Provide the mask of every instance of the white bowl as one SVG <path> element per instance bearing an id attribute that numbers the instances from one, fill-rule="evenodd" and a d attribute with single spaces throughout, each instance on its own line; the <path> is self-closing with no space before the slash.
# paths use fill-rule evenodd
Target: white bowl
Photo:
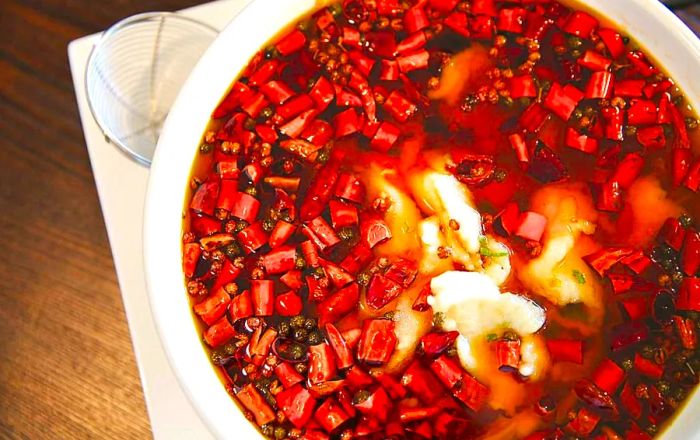
<path id="1" fill-rule="evenodd" d="M 151 168 L 145 212 L 144 239 L 144 254 L 148 286 L 153 313 L 163 343 L 171 364 L 184 390 L 210 429 L 219 439 L 262 439 L 255 426 L 246 419 L 223 387 L 210 362 L 192 319 L 181 266 L 181 237 L 184 200 L 191 166 L 211 113 L 234 79 L 254 54 L 281 29 L 315 5 L 316 0 L 255 0 L 234 19 L 219 36 L 201 59 L 182 89 L 165 123 Z M 694 108 L 700 109 L 700 41 L 678 18 L 655 0 L 586 0 L 587 7 L 598 12 L 639 41 L 682 87 Z M 684 440 L 700 437 L 700 397 L 697 392 L 663 437 L 667 440 Z"/>

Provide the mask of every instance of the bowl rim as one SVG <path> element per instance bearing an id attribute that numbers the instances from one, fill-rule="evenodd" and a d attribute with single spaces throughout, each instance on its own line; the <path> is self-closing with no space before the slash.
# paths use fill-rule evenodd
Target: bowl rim
<path id="1" fill-rule="evenodd" d="M 317 5 L 315 0 L 296 0 L 292 3 L 275 0 L 252 0 L 224 29 L 201 58 L 182 88 L 164 124 L 150 171 L 145 207 L 143 235 L 143 254 L 148 294 L 156 327 L 171 367 L 189 400 L 217 438 L 258 439 L 262 437 L 252 423 L 248 421 L 225 389 L 210 363 L 192 315 L 181 267 L 182 214 L 185 207 L 185 195 L 191 167 L 211 112 L 256 51 L 288 24 Z M 585 4 L 579 1 L 565 3 L 577 3 L 614 23 L 618 28 L 627 29 L 678 82 L 693 107 L 700 112 L 700 89 L 690 80 L 695 72 L 700 71 L 700 40 L 678 17 L 656 0 L 626 0 L 622 2 L 606 0 L 589 0 Z M 662 437 L 668 440 L 700 436 L 700 420 L 694 420 L 690 406 L 700 411 L 700 401 L 697 391 Z M 652 49 L 655 36 L 647 35 L 647 24 L 665 32 L 663 45 L 674 54 Z M 685 81 L 677 78 L 683 62 L 671 62 L 679 51 L 692 58 L 687 63 L 691 72 L 682 75 Z M 625 11 L 614 16 L 609 12 L 623 3 Z M 640 16 L 633 21 L 628 21 L 634 12 Z M 266 26 L 256 26 L 264 16 Z"/>

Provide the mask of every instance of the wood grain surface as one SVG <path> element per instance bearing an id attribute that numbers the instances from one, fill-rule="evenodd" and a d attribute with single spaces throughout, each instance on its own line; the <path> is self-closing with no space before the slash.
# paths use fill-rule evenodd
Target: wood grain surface
<path id="1" fill-rule="evenodd" d="M 173 10 L 195 5 L 196 0 L 0 0 L 0 438 L 40 439 L 109 438 L 122 439 L 150 437 L 149 425 L 103 222 L 80 126 L 65 49 L 70 40 L 102 30 L 124 16 L 151 10 Z"/>
<path id="2" fill-rule="evenodd" d="M 106 234 L 79 121 L 66 53 L 68 41 L 102 30 L 122 17 L 149 10 L 173 10 L 195 5 L 196 0 L 0 0 L 0 438 L 57 439 L 102 438 L 149 438 L 151 434 Z"/>

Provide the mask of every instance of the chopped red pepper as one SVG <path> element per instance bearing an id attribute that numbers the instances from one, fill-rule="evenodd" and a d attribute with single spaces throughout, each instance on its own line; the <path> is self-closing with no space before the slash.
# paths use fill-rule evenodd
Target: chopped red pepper
<path id="1" fill-rule="evenodd" d="M 469 374 L 465 373 L 460 384 L 458 384 L 454 392 L 455 397 L 461 401 L 473 411 L 478 412 L 482 407 L 486 401 L 490 393 L 489 388 L 482 384 Z"/>
<path id="2" fill-rule="evenodd" d="M 331 380 L 336 376 L 336 360 L 330 345 L 326 343 L 321 343 L 321 344 L 310 346 L 308 349 L 309 353 L 308 370 L 308 379 L 311 384 L 317 384 Z"/>
<path id="3" fill-rule="evenodd" d="M 606 357 L 593 373 L 592 378 L 593 383 L 608 394 L 613 395 L 625 379 L 625 371 L 614 362 Z"/>
<path id="4" fill-rule="evenodd" d="M 663 127 L 660 125 L 655 125 L 638 129 L 636 134 L 638 142 L 646 149 L 660 149 L 666 147 L 666 139 Z"/>
<path id="5" fill-rule="evenodd" d="M 346 173 L 341 173 L 338 177 L 337 183 L 334 194 L 338 197 L 357 203 L 361 203 L 364 201 L 365 193 L 364 184 L 354 175 Z"/>
<path id="6" fill-rule="evenodd" d="M 683 185 L 690 190 L 696 192 L 700 189 L 700 159 L 698 159 L 690 165 L 687 173 L 683 181 Z M 680 148 L 676 148 L 675 150 L 681 150 Z"/>
<path id="7" fill-rule="evenodd" d="M 456 7 L 460 0 L 428 0 L 429 5 L 433 9 L 444 12 L 450 12 Z"/>
<path id="8" fill-rule="evenodd" d="M 368 215 L 364 215 L 360 223 L 360 234 L 363 241 L 370 249 L 392 237 L 391 232 L 389 228 L 384 221 L 376 217 Z"/>
<path id="9" fill-rule="evenodd" d="M 338 369 L 345 369 L 352 366 L 354 363 L 353 353 L 342 335 L 334 325 L 328 322 L 325 327 L 329 342 L 335 353 L 336 365 Z"/>
<path id="10" fill-rule="evenodd" d="M 335 287 L 343 287 L 350 283 L 354 281 L 355 278 L 344 270 L 343 268 L 337 265 L 331 261 L 325 260 L 319 260 L 322 266 L 328 277 L 331 281 Z"/>
<path id="11" fill-rule="evenodd" d="M 547 339 L 546 344 L 550 355 L 555 362 L 571 362 L 579 364 L 583 364 L 583 341 L 579 340 L 555 339 Z"/>
<path id="12" fill-rule="evenodd" d="M 692 276 L 696 275 L 700 266 L 700 232 L 691 229 L 686 232 L 681 255 L 681 266 L 685 275 Z"/>
<path id="13" fill-rule="evenodd" d="M 586 12 L 580 11 L 574 11 L 565 23 L 562 28 L 565 32 L 575 35 L 582 38 L 589 38 L 593 31 L 597 29 L 599 24 L 598 20 Z"/>
<path id="14" fill-rule="evenodd" d="M 565 142 L 568 147 L 590 154 L 594 154 L 597 152 L 599 144 L 597 139 L 594 138 L 587 135 L 581 134 L 571 127 L 567 129 Z"/>
<path id="15" fill-rule="evenodd" d="M 523 31 L 523 25 L 527 11 L 526 9 L 517 7 L 512 8 L 503 8 L 499 10 L 497 22 L 497 27 L 499 31 L 521 34 Z"/>
<path id="16" fill-rule="evenodd" d="M 354 391 L 357 390 L 365 389 L 373 384 L 374 382 L 373 378 L 358 365 L 354 365 L 347 370 L 346 375 L 346 382 L 349 389 Z"/>
<path id="17" fill-rule="evenodd" d="M 660 365 L 651 360 L 647 359 L 643 357 L 638 353 L 636 353 L 634 359 L 634 366 L 637 371 L 642 374 L 653 378 L 654 379 L 658 380 L 662 378 L 664 370 L 663 366 Z"/>
<path id="18" fill-rule="evenodd" d="M 384 363 L 388 362 L 394 350 L 397 340 L 394 330 L 396 325 L 392 320 L 382 319 L 368 319 L 363 322 L 362 334 L 358 346 L 357 358 L 364 362 L 372 364 Z"/>
<path id="19" fill-rule="evenodd" d="M 653 124 L 657 122 L 657 107 L 654 102 L 642 99 L 632 99 L 627 113 L 628 117 L 628 123 L 631 125 L 642 125 Z"/>
<path id="20" fill-rule="evenodd" d="M 288 34 L 279 40 L 275 46 L 277 50 L 281 55 L 286 56 L 291 54 L 302 49 L 306 42 L 306 38 L 303 32 L 297 29 L 294 29 Z"/>
<path id="21" fill-rule="evenodd" d="M 256 222 L 240 231 L 237 236 L 240 243 L 249 254 L 256 251 L 268 241 L 267 235 L 262 226 L 262 222 Z"/>
<path id="22" fill-rule="evenodd" d="M 494 342 L 495 348 L 495 352 L 499 369 L 503 371 L 516 371 L 519 367 L 521 356 L 521 344 L 520 340 L 500 340 Z"/>
<path id="23" fill-rule="evenodd" d="M 302 225 L 302 232 L 321 250 L 332 247 L 341 241 L 335 232 L 323 217 L 319 216 Z"/>
<path id="24" fill-rule="evenodd" d="M 282 316 L 292 316 L 299 315 L 303 309 L 303 305 L 302 298 L 293 291 L 290 291 L 279 295 L 275 299 L 275 309 L 276 313 Z"/>
<path id="25" fill-rule="evenodd" d="M 419 398 L 425 405 L 431 405 L 441 397 L 444 391 L 444 388 L 431 371 L 422 366 L 420 360 L 414 360 L 405 371 L 401 379 L 401 384 L 407 388 L 411 393 Z"/>
<path id="26" fill-rule="evenodd" d="M 530 211 L 526 211 L 521 214 L 518 221 L 518 226 L 515 231 L 515 235 L 526 239 L 527 240 L 539 241 L 544 233 L 547 223 L 547 218 L 540 214 Z"/>
<path id="27" fill-rule="evenodd" d="M 328 432 L 331 433 L 335 431 L 352 418 L 345 412 L 335 398 L 330 397 L 317 408 L 314 416 L 316 421 Z"/>
<path id="28" fill-rule="evenodd" d="M 294 91 L 287 85 L 283 82 L 279 81 L 269 81 L 259 88 L 260 90 L 266 97 L 270 102 L 276 105 L 281 105 L 294 95 Z"/>
<path id="29" fill-rule="evenodd" d="M 673 318 L 675 326 L 683 347 L 687 350 L 693 350 L 697 347 L 696 324 L 692 319 L 676 315 Z"/>
<path id="30" fill-rule="evenodd" d="M 635 70 L 643 76 L 648 77 L 655 74 L 658 70 L 650 64 L 647 60 L 644 54 L 640 51 L 631 51 L 627 53 L 627 59 L 633 66 Z"/>
<path id="31" fill-rule="evenodd" d="M 442 382 L 448 389 L 453 389 L 462 379 L 466 373 L 458 363 L 452 359 L 444 355 L 441 355 L 430 364 L 430 367 L 433 372 Z"/>
<path id="32" fill-rule="evenodd" d="M 601 417 L 586 408 L 580 408 L 577 413 L 575 418 L 566 425 L 566 428 L 575 434 L 580 436 L 587 437 L 593 432 L 600 421 Z"/>
<path id="33" fill-rule="evenodd" d="M 371 279 L 367 289 L 366 298 L 367 304 L 374 309 L 381 309 L 399 296 L 403 289 L 399 284 L 381 274 L 374 274 Z"/>
<path id="34" fill-rule="evenodd" d="M 442 409 L 435 407 L 411 407 L 404 405 L 399 405 L 399 417 L 402 423 L 404 424 L 427 419 L 431 418 L 437 415 Z"/>
<path id="35" fill-rule="evenodd" d="M 335 93 L 334 91 L 333 84 L 324 76 L 320 76 L 309 92 L 309 95 L 314 102 L 318 111 L 321 112 L 327 108 L 329 104 L 333 101 Z"/>
<path id="36" fill-rule="evenodd" d="M 587 85 L 585 93 L 585 99 L 608 99 L 612 97 L 615 81 L 615 77 L 611 72 L 603 71 L 593 72 Z"/>
<path id="37" fill-rule="evenodd" d="M 209 181 L 200 185 L 194 194 L 190 203 L 190 209 L 196 212 L 205 214 L 212 216 L 217 203 L 220 185 L 218 181 Z"/>
<path id="38" fill-rule="evenodd" d="M 622 405 L 627 411 L 634 419 L 638 419 L 641 415 L 642 411 L 642 407 L 640 402 L 638 398 L 636 397 L 634 389 L 628 380 L 625 384 L 620 394 L 620 401 Z"/>
<path id="39" fill-rule="evenodd" d="M 391 60 L 381 59 L 380 78 L 381 80 L 390 81 L 399 80 L 399 66 L 397 60 Z"/>
<path id="40" fill-rule="evenodd" d="M 385 153 L 391 149 L 398 139 L 400 135 L 400 129 L 395 125 L 385 121 L 382 121 L 371 140 L 370 146 L 377 151 Z"/>
<path id="41" fill-rule="evenodd" d="M 543 108 L 538 102 L 533 102 L 521 115 L 519 121 L 519 126 L 531 133 L 539 132 L 539 130 L 550 115 L 550 113 Z"/>
<path id="42" fill-rule="evenodd" d="M 335 322 L 356 308 L 358 304 L 360 296 L 359 291 L 359 287 L 355 282 L 341 289 L 331 295 L 318 305 L 319 325 L 324 325 L 330 322 Z"/>
<path id="43" fill-rule="evenodd" d="M 345 202 L 334 200 L 329 201 L 329 208 L 331 217 L 331 221 L 333 228 L 337 229 L 348 226 L 356 225 L 359 223 L 359 219 L 357 209 L 355 206 Z"/>
<path id="44" fill-rule="evenodd" d="M 414 301 L 412 305 L 412 310 L 420 312 L 424 312 L 430 310 L 431 306 L 428 302 L 428 299 L 431 294 L 430 284 L 429 284 L 422 288 L 419 294 Z"/>
<path id="45" fill-rule="evenodd" d="M 361 270 L 373 257 L 371 250 L 364 243 L 359 243 L 353 247 L 347 257 L 341 261 L 340 266 L 346 271 L 352 274 L 355 274 Z"/>
<path id="46" fill-rule="evenodd" d="M 333 119 L 333 125 L 335 128 L 335 137 L 339 138 L 350 135 L 360 130 L 361 124 L 361 119 L 357 112 L 354 108 L 348 108 L 348 109 L 337 114 Z"/>
<path id="47" fill-rule="evenodd" d="M 251 280 L 251 296 L 253 303 L 255 316 L 269 316 L 273 315 L 274 309 L 274 292 L 273 294 L 274 284 L 272 280 Z"/>
<path id="48" fill-rule="evenodd" d="M 620 261 L 634 252 L 632 249 L 610 247 L 612 248 L 604 248 L 598 251 L 583 257 L 583 260 L 587 263 L 601 276 L 605 276 L 609 269 Z"/>
<path id="49" fill-rule="evenodd" d="M 281 274 L 293 269 L 294 269 L 296 261 L 296 250 L 295 246 L 287 245 L 272 250 L 264 256 L 262 262 L 265 269 L 266 273 L 270 275 Z"/>
<path id="50" fill-rule="evenodd" d="M 220 288 L 212 293 L 204 300 L 196 304 L 193 309 L 196 314 L 208 325 L 212 325 L 226 313 L 230 300 L 229 294 L 222 288 Z"/>
<path id="51" fill-rule="evenodd" d="M 285 362 L 280 362 L 275 368 L 275 374 L 285 388 L 287 389 L 295 385 L 300 383 L 304 380 L 304 376 L 301 375 L 291 363 Z"/>
<path id="52" fill-rule="evenodd" d="M 276 419 L 274 411 L 265 400 L 252 383 L 249 383 L 242 387 L 236 394 L 236 396 L 243 406 L 245 408 L 253 415 L 256 423 L 260 426 L 267 424 Z"/>
<path id="53" fill-rule="evenodd" d="M 689 173 L 692 159 L 692 152 L 686 148 L 674 148 L 671 153 L 671 164 L 672 182 L 675 187 L 680 186 L 684 181 L 686 177 Z"/>
<path id="54" fill-rule="evenodd" d="M 308 390 L 298 384 L 291 387 L 278 393 L 275 397 L 278 408 L 284 413 L 289 421 L 297 428 L 304 428 L 311 419 L 314 414 L 314 410 L 317 402 Z"/>
<path id="55" fill-rule="evenodd" d="M 204 333 L 204 341 L 212 348 L 216 348 L 228 342 L 237 333 L 225 315 L 208 328 Z"/>
<path id="56" fill-rule="evenodd" d="M 611 66 L 612 62 L 611 60 L 596 52 L 592 50 L 587 50 L 577 61 L 578 64 L 591 70 L 596 71 L 607 71 L 610 66 Z"/>
<path id="57" fill-rule="evenodd" d="M 385 422 L 389 415 L 393 406 L 391 401 L 383 387 L 377 387 L 365 400 L 354 404 L 354 406 L 360 413 L 377 419 L 382 422 Z"/>
<path id="58" fill-rule="evenodd" d="M 510 97 L 514 99 L 525 97 L 537 97 L 537 88 L 534 81 L 532 75 L 527 74 L 525 75 L 515 76 L 511 78 L 509 82 L 510 86 Z"/>
<path id="59" fill-rule="evenodd" d="M 189 243 L 184 245 L 183 250 L 183 270 L 186 277 L 191 278 L 194 273 L 202 251 L 199 243 Z"/>
<path id="60" fill-rule="evenodd" d="M 295 225 L 282 220 L 278 220 L 270 234 L 268 242 L 271 248 L 274 249 L 279 247 L 286 243 L 296 230 L 296 226 Z"/>
<path id="61" fill-rule="evenodd" d="M 458 11 L 454 11 L 445 18 L 443 24 L 456 33 L 465 37 L 469 37 L 471 33 L 469 26 L 469 18 L 467 14 L 463 12 Z"/>
<path id="62" fill-rule="evenodd" d="M 289 271 L 280 277 L 280 281 L 288 287 L 293 290 L 297 291 L 301 288 L 303 284 L 301 271 L 295 270 L 291 270 L 293 271 Z"/>
<path id="63" fill-rule="evenodd" d="M 430 26 L 430 21 L 428 16 L 423 7 L 415 6 L 407 10 L 404 16 L 404 25 L 408 33 L 413 33 L 423 29 Z"/>
<path id="64" fill-rule="evenodd" d="M 386 99 L 384 107 L 398 122 L 406 122 L 417 110 L 417 106 L 407 99 L 401 92 L 394 89 Z"/>
<path id="65" fill-rule="evenodd" d="M 487 15 L 493 17 L 497 17 L 498 13 L 494 0 L 473 0 L 471 7 L 471 13 L 474 15 Z"/>
<path id="66" fill-rule="evenodd" d="M 601 28 L 597 32 L 603 42 L 614 59 L 618 58 L 625 53 L 625 44 L 623 38 L 619 33 L 614 30 L 607 28 Z"/>
<path id="67" fill-rule="evenodd" d="M 338 178 L 338 172 L 339 164 L 331 159 L 333 162 L 329 163 L 324 167 L 319 170 L 309 186 L 301 206 L 300 213 L 302 221 L 308 221 L 320 215 L 326 207 L 333 193 L 333 189 Z"/>
<path id="68" fill-rule="evenodd" d="M 413 52 L 415 52 L 424 47 L 427 42 L 426 33 L 418 31 L 420 32 L 415 32 L 409 35 L 400 42 L 396 47 L 396 53 L 403 55 Z"/>
<path id="69" fill-rule="evenodd" d="M 604 107 L 601 111 L 601 115 L 605 122 L 605 137 L 612 140 L 622 141 L 624 139 L 623 134 L 623 123 L 625 115 L 625 111 L 617 107 Z"/>
<path id="70" fill-rule="evenodd" d="M 311 109 L 306 111 L 305 111 L 283 125 L 279 127 L 279 132 L 293 139 L 299 138 L 303 132 L 315 119 L 319 112 L 315 109 Z"/>
<path id="71" fill-rule="evenodd" d="M 250 291 L 246 290 L 240 294 L 236 296 L 231 300 L 229 308 L 229 313 L 231 320 L 235 322 L 240 319 L 247 318 L 253 316 L 253 303 L 251 298 Z"/>
<path id="72" fill-rule="evenodd" d="M 700 278 L 694 277 L 686 277 L 681 283 L 679 290 L 678 298 L 676 302 L 676 308 L 679 310 L 687 310 L 700 312 Z"/>
<path id="73" fill-rule="evenodd" d="M 197 237 L 202 237 L 211 235 L 219 231 L 221 227 L 221 221 L 215 219 L 203 214 L 193 214 L 191 217 L 191 229 Z"/>
<path id="74" fill-rule="evenodd" d="M 585 94 L 571 84 L 567 84 L 562 87 L 560 84 L 555 82 L 552 85 L 544 101 L 544 106 L 550 110 L 565 121 L 568 121 L 573 113 L 578 104 L 584 97 Z"/>

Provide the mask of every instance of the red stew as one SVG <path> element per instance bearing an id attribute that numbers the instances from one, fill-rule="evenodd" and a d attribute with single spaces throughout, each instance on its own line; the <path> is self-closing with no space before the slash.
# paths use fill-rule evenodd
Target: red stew
<path id="1" fill-rule="evenodd" d="M 697 345 L 700 305 L 700 233 L 698 228 L 700 176 L 698 124 L 677 86 L 626 36 L 589 13 L 549 0 L 346 0 L 315 11 L 254 56 L 214 112 L 194 168 L 184 228 L 183 267 L 193 308 L 225 387 L 266 437 L 278 439 L 412 438 L 648 439 L 660 432 L 696 387 L 700 366 Z M 436 287 L 445 273 L 467 280 L 472 274 L 502 294 L 491 295 L 470 284 Z M 535 314 L 522 322 L 512 311 L 515 306 Z"/>

